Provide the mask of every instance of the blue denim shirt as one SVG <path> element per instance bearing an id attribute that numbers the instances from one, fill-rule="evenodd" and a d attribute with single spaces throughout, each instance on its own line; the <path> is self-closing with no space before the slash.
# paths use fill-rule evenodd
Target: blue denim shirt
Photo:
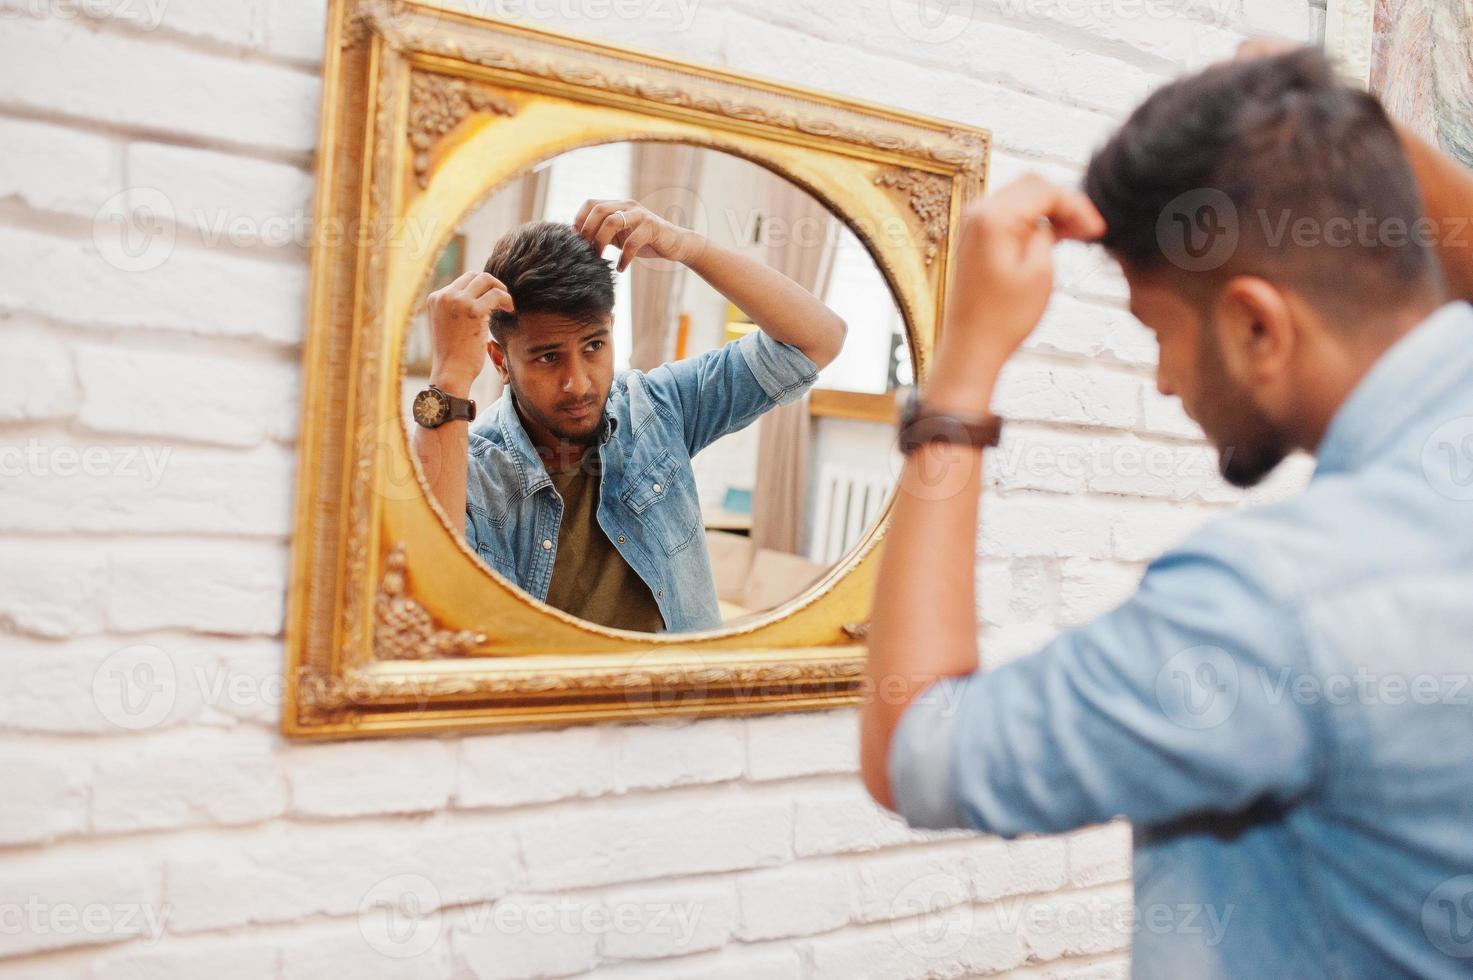
<path id="1" fill-rule="evenodd" d="M 995 669 L 933 682 L 903 714 L 887 763 L 897 809 L 912 826 L 970 828 L 1008 837 L 1029 832 L 1060 832 L 1122 816 L 1135 824 L 1133 974 L 1147 979 L 1468 977 L 1473 974 L 1473 562 L 1473 307 L 1461 301 L 1443 306 L 1387 352 L 1340 407 L 1322 443 L 1307 491 L 1283 504 L 1233 513 L 1149 565 L 1136 596 L 1093 623 L 1062 635 L 1038 653 Z"/>
<path id="2" fill-rule="evenodd" d="M 716 349 L 650 370 L 617 372 L 608 398 L 599 450 L 603 473 L 597 517 L 600 527 L 654 595 L 668 631 L 719 629 L 721 619 L 691 460 L 698 451 L 724 435 L 743 429 L 775 406 L 798 399 L 816 380 L 817 365 L 797 348 L 755 331 Z M 492 568 L 541 601 L 546 598 L 558 549 L 563 503 L 521 423 L 509 391 L 473 425 L 469 434 L 466 542 Z"/>

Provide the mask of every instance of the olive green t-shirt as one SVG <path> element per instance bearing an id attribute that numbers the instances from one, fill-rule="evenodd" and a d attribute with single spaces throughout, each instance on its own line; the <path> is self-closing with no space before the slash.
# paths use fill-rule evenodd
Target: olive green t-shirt
<path id="1" fill-rule="evenodd" d="M 591 447 L 580 461 L 563 470 L 549 469 L 549 475 L 564 505 L 553 572 L 545 601 L 550 605 L 588 621 L 608 627 L 647 632 L 664 631 L 665 623 L 651 590 L 625 560 L 597 522 L 597 512 L 601 483 L 600 458 L 597 447 Z"/>

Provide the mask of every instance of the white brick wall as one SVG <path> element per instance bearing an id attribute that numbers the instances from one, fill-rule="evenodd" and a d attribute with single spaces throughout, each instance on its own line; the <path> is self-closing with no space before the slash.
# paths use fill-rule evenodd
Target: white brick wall
<path id="1" fill-rule="evenodd" d="M 469 737 L 296 746 L 276 735 L 305 274 L 302 234 L 311 192 L 324 0 L 0 0 L 0 645 L 0 978 L 544 977 L 881 978 L 998 974 L 1019 978 L 1122 977 L 1130 938 L 1118 915 L 1129 900 L 1128 828 L 1117 825 L 1010 843 L 958 833 L 915 833 L 870 803 L 857 779 L 853 710 L 651 726 L 623 724 Z M 1319 0 L 852 0 L 676 0 L 629 2 L 460 0 L 458 5 L 720 64 L 994 129 L 996 183 L 1030 169 L 1074 181 L 1090 151 L 1147 91 L 1261 30 L 1311 39 L 1324 21 Z M 1153 388 L 1151 337 L 1124 312 L 1120 275 L 1089 248 L 1066 248 L 1046 322 L 1009 371 L 999 399 L 1017 421 L 989 469 L 978 564 L 985 658 L 1013 658 L 1128 596 L 1146 560 L 1240 497 L 1221 484 L 1193 425 Z M 142 201 L 158 220 L 123 252 L 107 214 Z M 165 710 L 140 712 L 131 685 L 166 693 Z M 1294 486 L 1292 471 L 1262 493 Z"/>

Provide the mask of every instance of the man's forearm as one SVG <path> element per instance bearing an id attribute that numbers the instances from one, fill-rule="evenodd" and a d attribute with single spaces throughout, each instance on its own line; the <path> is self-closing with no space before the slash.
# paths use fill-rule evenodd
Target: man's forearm
<path id="1" fill-rule="evenodd" d="M 413 424 L 412 444 L 435 499 L 444 511 L 456 535 L 462 539 L 465 533 L 468 436 L 469 422 L 451 421 L 433 429 Z M 451 384 L 431 379 L 443 390 L 456 397 L 468 397 L 469 384 Z"/>
<path id="2" fill-rule="evenodd" d="M 979 500 L 982 488 L 982 453 L 978 449 L 929 445 L 911 454 L 903 470 L 880 567 L 871 622 L 866 680 L 870 686 L 861 712 L 861 771 L 866 789 L 883 805 L 894 809 L 887 770 L 889 746 L 895 729 L 910 702 L 936 678 L 969 674 L 977 669 L 975 577 Z M 964 210 L 959 223 L 945 317 L 923 398 L 933 410 L 965 418 L 987 414 L 1002 367 L 1036 326 L 1045 311 L 1054 280 L 1052 247 L 1062 240 L 1090 241 L 1105 233 L 1105 221 L 1082 191 L 1059 188 L 1031 173 Z"/>
<path id="3" fill-rule="evenodd" d="M 1473 301 L 1473 174 L 1400 124 L 1394 124 L 1415 173 L 1427 216 L 1435 222 L 1437 230 L 1436 251 L 1443 268 L 1450 298 Z"/>
<path id="4" fill-rule="evenodd" d="M 867 698 L 861 710 L 861 771 L 867 788 L 877 801 L 893 810 L 887 775 L 888 747 L 906 707 L 935 678 L 968 674 L 977 670 L 975 575 L 979 501 L 982 489 L 982 450 L 933 443 L 917 450 L 906 460 L 881 562 L 870 629 L 866 667 Z M 927 385 L 926 400 L 930 405 L 962 415 L 976 415 L 988 410 L 995 376 L 990 370 L 974 380 Z"/>
<path id="5" fill-rule="evenodd" d="M 749 316 L 757 326 L 774 339 L 798 348 L 821 368 L 831 362 L 842 349 L 846 330 L 843 320 L 810 292 L 778 271 L 707 240 L 688 264 L 703 279 Z"/>

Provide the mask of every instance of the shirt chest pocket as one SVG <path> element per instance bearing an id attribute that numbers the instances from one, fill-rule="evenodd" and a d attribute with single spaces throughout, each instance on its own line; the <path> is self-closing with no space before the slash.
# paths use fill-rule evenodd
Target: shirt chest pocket
<path id="1" fill-rule="evenodd" d="M 666 555 L 674 555 L 689 545 L 701 527 L 700 507 L 689 468 L 673 450 L 665 449 L 644 465 L 636 463 L 620 496 L 621 501 L 650 536 L 659 543 Z"/>

